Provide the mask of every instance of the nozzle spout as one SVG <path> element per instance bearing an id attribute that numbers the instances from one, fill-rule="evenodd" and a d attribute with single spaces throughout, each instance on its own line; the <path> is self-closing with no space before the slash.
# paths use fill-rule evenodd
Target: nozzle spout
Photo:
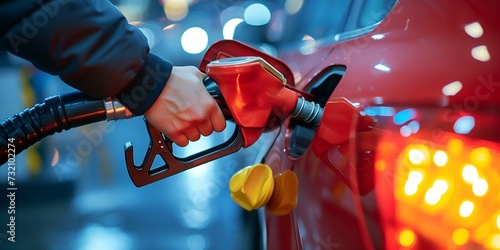
<path id="1" fill-rule="evenodd" d="M 305 100 L 303 97 L 300 97 L 297 102 L 297 104 L 292 114 L 292 117 L 300 119 L 306 122 L 307 123 L 312 123 L 315 125 L 319 125 L 320 122 L 323 114 L 323 108 L 321 108 L 319 104 Z"/>

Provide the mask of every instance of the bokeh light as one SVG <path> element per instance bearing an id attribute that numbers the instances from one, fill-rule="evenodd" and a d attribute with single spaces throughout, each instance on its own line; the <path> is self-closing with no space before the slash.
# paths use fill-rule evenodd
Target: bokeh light
<path id="1" fill-rule="evenodd" d="M 187 15 L 189 11 L 189 6 L 187 1 L 185 0 L 165 0 L 164 5 L 163 4 L 165 14 L 168 19 L 172 21 L 179 21 L 185 18 Z"/>
<path id="2" fill-rule="evenodd" d="M 459 212 L 460 216 L 464 217 L 469 217 L 473 212 L 475 207 L 473 202 L 469 201 L 464 201 L 460 206 Z"/>
<path id="3" fill-rule="evenodd" d="M 271 16 L 270 10 L 264 5 L 259 3 L 249 5 L 245 10 L 244 13 L 244 19 L 249 25 L 260 26 L 269 23 Z"/>
<path id="4" fill-rule="evenodd" d="M 182 47 L 187 53 L 192 54 L 198 54 L 202 52 L 207 48 L 208 44 L 208 36 L 207 32 L 203 29 L 199 27 L 193 27 L 188 29 L 182 34 L 181 41 Z"/>
<path id="5" fill-rule="evenodd" d="M 403 229 L 399 234 L 398 239 L 401 246 L 408 247 L 412 246 L 415 242 L 415 235 L 414 231 L 407 229 Z"/>
<path id="6" fill-rule="evenodd" d="M 223 35 L 224 39 L 233 39 L 234 33 L 236 28 L 240 23 L 244 21 L 243 19 L 239 18 L 233 18 L 225 23 L 223 27 Z"/>
<path id="7" fill-rule="evenodd" d="M 296 14 L 302 7 L 303 5 L 303 0 L 287 0 L 284 7 L 287 14 L 292 15 Z"/>
<path id="8" fill-rule="evenodd" d="M 457 245 L 463 245 L 468 242 L 470 235 L 469 231 L 467 229 L 463 228 L 458 228 L 453 232 L 452 237 L 453 242 Z"/>

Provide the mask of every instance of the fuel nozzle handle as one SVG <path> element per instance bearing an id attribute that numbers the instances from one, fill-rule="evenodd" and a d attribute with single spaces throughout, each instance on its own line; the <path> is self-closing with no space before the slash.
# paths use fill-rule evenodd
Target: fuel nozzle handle
<path id="1" fill-rule="evenodd" d="M 323 109 L 320 105 L 316 103 L 311 101 L 307 101 L 304 97 L 298 97 L 296 106 L 291 115 L 291 117 L 296 118 L 302 120 L 307 123 L 311 123 L 317 126 L 320 122 L 323 114 Z M 214 80 L 209 77 L 206 77 L 203 82 L 209 94 L 214 98 L 226 117 L 226 119 L 230 119 L 230 112 L 227 104 L 224 98 L 220 89 Z"/>
<path id="2" fill-rule="evenodd" d="M 244 148 L 253 144 L 269 126 L 276 126 L 277 123 L 271 123 L 268 121 L 285 119 L 291 116 L 309 123 L 319 124 L 322 116 L 322 108 L 318 105 L 302 98 L 300 94 L 287 85 L 287 79 L 271 65 L 259 57 L 243 57 L 223 58 L 218 60 L 212 61 L 207 65 L 206 74 L 215 81 L 223 94 L 232 118 L 241 130 L 244 140 Z"/>

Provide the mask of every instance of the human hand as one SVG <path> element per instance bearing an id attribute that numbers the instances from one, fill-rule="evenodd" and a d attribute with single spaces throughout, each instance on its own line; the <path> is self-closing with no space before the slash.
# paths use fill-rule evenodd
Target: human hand
<path id="1" fill-rule="evenodd" d="M 224 117 L 219 107 L 216 102 L 207 91 L 203 84 L 203 80 L 206 76 L 194 66 L 187 66 L 183 67 L 173 67 L 171 74 L 167 83 L 158 98 L 145 114 L 146 120 L 179 146 L 184 147 L 191 141 L 196 141 L 200 139 L 201 135 L 208 136 L 214 131 L 219 132 L 223 131 L 226 125 Z"/>

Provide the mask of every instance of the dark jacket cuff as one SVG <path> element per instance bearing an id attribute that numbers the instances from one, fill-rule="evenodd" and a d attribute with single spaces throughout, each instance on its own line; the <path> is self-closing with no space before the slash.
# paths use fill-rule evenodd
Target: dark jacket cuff
<path id="1" fill-rule="evenodd" d="M 130 84 L 129 84 L 116 95 L 119 101 L 135 115 L 142 115 L 151 107 L 158 97 L 163 89 L 171 73 L 173 67 L 171 63 L 162 59 L 154 54 L 149 53 L 146 58 L 144 65 Z"/>

